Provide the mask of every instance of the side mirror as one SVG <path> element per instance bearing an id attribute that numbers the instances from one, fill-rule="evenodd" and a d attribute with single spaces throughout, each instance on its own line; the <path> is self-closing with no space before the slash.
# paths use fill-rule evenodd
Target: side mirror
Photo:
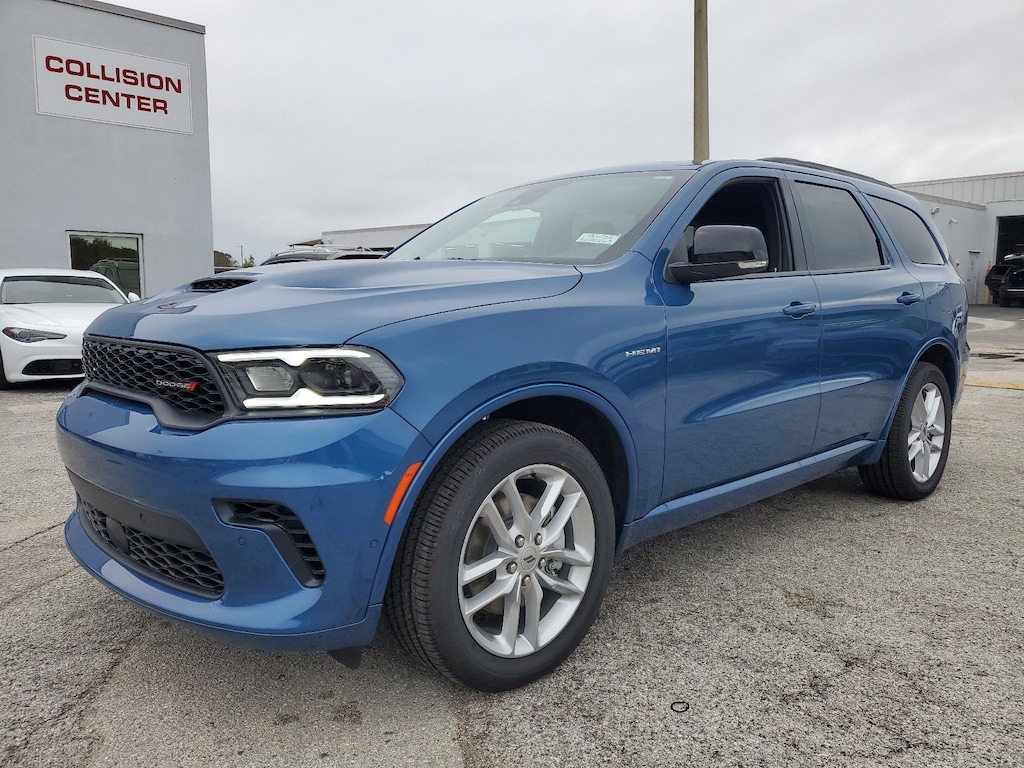
<path id="1" fill-rule="evenodd" d="M 695 230 L 692 256 L 688 255 L 684 240 L 680 242 L 669 256 L 665 270 L 665 280 L 682 284 L 757 273 L 768 271 L 767 246 L 762 232 L 754 227 L 731 225 L 705 225 Z"/>
<path id="2" fill-rule="evenodd" d="M 141 300 L 141 297 L 137 293 L 133 292 L 129 292 L 127 295 L 129 302 L 135 302 Z"/>

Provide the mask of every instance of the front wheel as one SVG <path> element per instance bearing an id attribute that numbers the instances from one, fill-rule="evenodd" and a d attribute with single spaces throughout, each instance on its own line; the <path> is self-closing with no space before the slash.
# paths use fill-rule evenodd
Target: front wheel
<path id="1" fill-rule="evenodd" d="M 598 463 L 584 446 L 564 432 L 538 423 L 496 420 L 481 423 L 464 438 L 436 472 L 413 512 L 394 566 L 386 600 L 388 619 L 405 650 L 450 678 L 478 690 L 505 690 L 521 686 L 552 671 L 575 649 L 595 619 L 610 575 L 614 550 L 614 518 L 609 490 Z"/>
<path id="2" fill-rule="evenodd" d="M 899 402 L 881 459 L 876 464 L 858 467 L 862 480 L 871 491 L 879 495 L 907 500 L 921 499 L 933 492 L 942 477 L 949 451 L 952 405 L 948 384 L 942 372 L 931 363 L 919 363 L 913 370 Z"/>
<path id="3" fill-rule="evenodd" d="M 2 354 L 0 354 L 0 390 L 9 389 L 14 387 L 7 379 L 5 375 L 4 367 Z"/>

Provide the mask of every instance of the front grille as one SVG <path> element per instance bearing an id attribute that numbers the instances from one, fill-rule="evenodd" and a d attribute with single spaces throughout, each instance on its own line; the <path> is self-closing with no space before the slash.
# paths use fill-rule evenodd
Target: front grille
<path id="1" fill-rule="evenodd" d="M 80 511 L 85 522 L 102 542 L 109 554 L 128 558 L 142 571 L 157 575 L 159 580 L 181 586 L 188 591 L 215 599 L 222 596 L 224 589 L 223 576 L 217 564 L 207 551 L 171 543 L 153 535 L 147 534 L 120 523 L 84 501 L 80 501 Z"/>
<path id="2" fill-rule="evenodd" d="M 225 410 L 225 402 L 205 361 L 196 353 L 187 349 L 112 340 L 96 337 L 87 337 L 83 342 L 83 366 L 86 377 L 90 380 L 131 392 L 157 396 L 178 411 L 187 415 L 205 417 L 222 415 Z"/>
<path id="3" fill-rule="evenodd" d="M 232 501 L 221 507 L 219 513 L 226 522 L 239 526 L 259 529 L 267 532 L 301 583 L 311 587 L 321 585 L 325 577 L 325 569 L 318 551 L 302 521 L 291 509 L 277 503 L 257 501 Z M 283 551 L 279 535 L 273 535 L 278 531 L 283 532 L 288 539 L 284 546 L 292 549 Z M 297 553 L 299 562 L 295 562 Z"/>
<path id="4" fill-rule="evenodd" d="M 48 376 L 77 375 L 82 375 L 83 371 L 82 361 L 78 359 L 57 359 L 53 360 L 37 360 L 32 362 L 25 366 L 22 372 L 25 375 Z"/>
<path id="5" fill-rule="evenodd" d="M 253 282 L 253 279 L 233 278 L 205 278 L 197 280 L 190 284 L 189 289 L 194 292 L 217 292 L 242 286 Z"/>

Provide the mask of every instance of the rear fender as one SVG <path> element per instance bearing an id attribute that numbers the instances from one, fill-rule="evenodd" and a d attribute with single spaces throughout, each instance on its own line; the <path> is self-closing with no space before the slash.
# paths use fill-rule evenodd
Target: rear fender
<path id="1" fill-rule="evenodd" d="M 905 390 L 912 371 L 924 358 L 929 356 L 935 349 L 940 347 L 948 353 L 952 361 L 953 371 L 945 370 L 942 366 L 938 366 L 945 376 L 955 403 L 958 399 L 963 380 L 962 372 L 963 368 L 954 349 L 945 339 L 933 339 L 928 346 L 920 350 L 914 361 L 901 381 L 900 396 L 894 404 L 888 417 L 885 427 L 873 449 L 866 455 L 863 464 L 873 464 L 879 461 L 884 450 L 902 394 Z"/>

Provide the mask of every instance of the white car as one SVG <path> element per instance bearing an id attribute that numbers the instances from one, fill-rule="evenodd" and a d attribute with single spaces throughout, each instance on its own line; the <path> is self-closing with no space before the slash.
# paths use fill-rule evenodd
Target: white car
<path id="1" fill-rule="evenodd" d="M 24 268 L 20 269 L 0 269 L 0 389 L 11 383 L 50 379 L 68 379 L 82 376 L 81 349 L 83 333 L 88 325 L 100 314 L 108 309 L 127 303 L 129 299 L 112 281 L 92 271 L 65 269 Z"/>

